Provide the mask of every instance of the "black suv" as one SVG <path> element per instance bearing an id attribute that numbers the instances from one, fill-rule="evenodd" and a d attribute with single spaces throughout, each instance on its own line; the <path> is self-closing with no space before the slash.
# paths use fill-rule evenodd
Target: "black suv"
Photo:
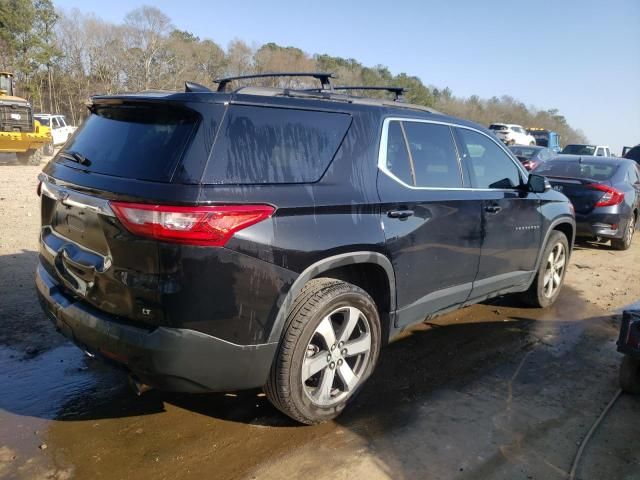
<path id="1" fill-rule="evenodd" d="M 434 315 L 516 291 L 527 304 L 543 308 L 557 300 L 575 236 L 574 212 L 566 197 L 550 188 L 544 177 L 530 175 L 491 132 L 478 125 L 401 101 L 358 97 L 331 87 L 328 74 L 312 74 L 323 82 L 319 89 L 241 87 L 229 93 L 225 79 L 216 93 L 189 82 L 184 92 L 153 92 L 92 98 L 89 117 L 41 174 L 42 224 L 36 282 L 42 306 L 60 331 L 87 352 L 126 367 L 136 385 L 183 392 L 227 391 L 263 387 L 276 408 L 302 423 L 316 423 L 335 417 L 374 370 L 382 346 L 401 331 Z"/>

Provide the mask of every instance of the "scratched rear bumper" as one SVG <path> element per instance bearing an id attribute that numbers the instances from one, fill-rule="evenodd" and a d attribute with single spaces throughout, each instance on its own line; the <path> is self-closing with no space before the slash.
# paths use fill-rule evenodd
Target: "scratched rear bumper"
<path id="1" fill-rule="evenodd" d="M 265 384 L 277 347 L 276 343 L 249 345 L 238 345 L 191 329 L 162 327 L 152 328 L 143 328 L 131 325 L 66 295 L 58 283 L 45 270 L 42 266 L 38 265 L 35 281 L 41 306 L 60 332 L 87 352 L 115 363 L 131 372 L 143 382 L 161 390 L 187 392 L 230 391 L 259 387 Z"/>

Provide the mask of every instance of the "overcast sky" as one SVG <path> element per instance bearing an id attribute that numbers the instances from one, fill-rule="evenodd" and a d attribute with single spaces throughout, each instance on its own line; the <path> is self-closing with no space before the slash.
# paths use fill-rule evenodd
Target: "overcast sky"
<path id="1" fill-rule="evenodd" d="M 573 127 L 582 129 L 593 143 L 609 144 L 618 155 L 622 146 L 640 144 L 640 0 L 542 0 L 525 2 L 513 1 L 494 2 L 473 0 L 426 1 L 304 1 L 272 0 L 268 1 L 212 2 L 156 0 L 146 3 L 157 7 L 170 17 L 176 27 L 215 41 L 224 47 L 236 37 L 256 46 L 269 42 L 298 47 L 311 54 L 322 53 L 355 59 L 368 66 L 384 64 L 395 74 L 403 72 L 420 77 L 425 84 L 451 88 L 456 95 L 490 97 L 506 94 L 541 109 L 558 108 Z M 120 22 L 127 12 L 145 3 L 128 0 L 54 0 L 56 7 L 91 12 L 106 20 Z"/>

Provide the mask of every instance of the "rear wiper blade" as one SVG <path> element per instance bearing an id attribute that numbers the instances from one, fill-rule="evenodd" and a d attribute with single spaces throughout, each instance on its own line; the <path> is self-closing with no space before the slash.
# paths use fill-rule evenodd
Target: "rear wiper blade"
<path id="1" fill-rule="evenodd" d="M 84 156 L 78 152 L 74 151 L 68 151 L 67 150 L 59 152 L 59 156 L 61 156 L 85 166 L 91 165 L 91 161 Z"/>

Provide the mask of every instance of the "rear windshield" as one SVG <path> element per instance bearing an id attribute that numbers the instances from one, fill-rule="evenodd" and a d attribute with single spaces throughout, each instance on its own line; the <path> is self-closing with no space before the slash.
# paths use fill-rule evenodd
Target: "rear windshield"
<path id="1" fill-rule="evenodd" d="M 536 154 L 539 150 L 539 149 L 527 147 L 522 147 L 518 146 L 516 147 L 513 146 L 508 148 L 513 152 L 514 156 L 521 157 L 530 158 L 536 155 Z"/>
<path id="2" fill-rule="evenodd" d="M 618 164 L 609 164 L 602 162 L 598 163 L 586 162 L 553 160 L 542 164 L 536 169 L 535 173 L 540 175 L 552 177 L 562 177 L 602 181 L 609 180 L 616 172 L 618 168 Z"/>
<path id="3" fill-rule="evenodd" d="M 351 123 L 351 117 L 346 114 L 278 108 L 230 105 L 218 133 L 215 145 L 204 176 L 204 183 L 213 184 L 307 183 L 319 180 L 335 155 Z"/>
<path id="4" fill-rule="evenodd" d="M 583 155 L 592 156 L 597 148 L 591 145 L 566 145 L 562 151 L 563 154 Z"/>
<path id="5" fill-rule="evenodd" d="M 35 118 L 41 125 L 48 126 L 50 125 L 50 118 L 45 117 L 41 117 L 35 116 Z"/>
<path id="6" fill-rule="evenodd" d="M 176 166 L 186 149 L 198 122 L 199 117 L 195 112 L 186 109 L 163 106 L 118 105 L 120 106 L 98 107 L 93 114 L 86 119 L 73 137 L 65 146 L 65 151 L 78 153 L 88 160 L 87 165 L 81 165 L 61 156 L 57 157 L 56 161 L 72 167 L 102 174 L 146 180 L 166 182 L 170 180 Z"/>
<path id="7" fill-rule="evenodd" d="M 489 126 L 489 129 L 494 130 L 507 130 L 508 128 L 507 126 L 503 125 L 496 125 L 494 124 Z"/>

